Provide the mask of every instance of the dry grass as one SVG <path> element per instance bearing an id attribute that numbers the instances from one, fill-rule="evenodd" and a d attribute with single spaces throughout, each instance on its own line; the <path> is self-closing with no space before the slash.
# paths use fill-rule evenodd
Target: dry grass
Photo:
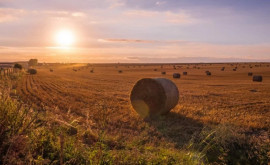
<path id="1" fill-rule="evenodd" d="M 25 75 L 19 84 L 17 90 L 20 96 L 24 101 L 39 107 L 46 107 L 51 110 L 55 117 L 62 121 L 73 122 L 81 131 L 89 130 L 98 136 L 103 136 L 113 155 L 119 156 L 120 152 L 132 151 L 130 155 L 125 156 L 131 160 L 132 154 L 147 153 L 152 158 L 151 154 L 159 153 L 167 151 L 178 152 L 182 151 L 195 136 L 200 135 L 204 128 L 212 128 L 219 125 L 230 125 L 233 129 L 239 138 L 250 139 L 255 139 L 256 142 L 269 143 L 270 109 L 270 69 L 266 64 L 262 64 L 260 68 L 252 64 L 253 68 L 248 67 L 250 64 L 239 64 L 237 71 L 232 71 L 237 65 L 225 64 L 200 64 L 195 67 L 192 64 L 188 65 L 170 65 L 162 64 L 163 69 L 168 74 L 162 75 L 158 72 L 152 71 L 161 65 L 143 65 L 132 67 L 109 65 L 94 65 L 96 71 L 91 75 L 90 70 L 94 67 L 81 64 L 69 64 L 67 65 L 54 65 L 38 67 L 38 75 Z M 169 115 L 164 116 L 157 120 L 144 120 L 132 109 L 129 98 L 130 91 L 137 80 L 147 77 L 162 77 L 170 79 L 178 86 L 180 93 L 179 105 L 173 109 Z M 263 82 L 253 82 L 251 77 L 246 74 L 252 72 L 263 76 Z M 178 72 L 188 71 L 188 75 L 180 78 L 182 79 L 173 79 L 172 74 L 177 71 Z M 212 76 L 205 76 L 206 69 L 211 72 Z M 219 69 L 226 66 L 225 72 Z M 122 74 L 117 73 L 119 69 L 123 70 Z M 48 72 L 50 67 L 55 72 Z M 75 68 L 77 72 L 73 71 Z"/>

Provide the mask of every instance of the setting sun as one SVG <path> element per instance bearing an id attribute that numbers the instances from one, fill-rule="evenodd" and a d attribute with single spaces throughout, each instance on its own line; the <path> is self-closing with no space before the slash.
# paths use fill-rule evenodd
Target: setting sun
<path id="1" fill-rule="evenodd" d="M 75 40 L 74 35 L 72 32 L 73 31 L 65 30 L 61 30 L 63 31 L 59 31 L 56 35 L 56 41 L 58 45 L 59 43 L 59 46 L 64 47 L 68 47 L 73 45 L 71 44 L 73 44 Z"/>

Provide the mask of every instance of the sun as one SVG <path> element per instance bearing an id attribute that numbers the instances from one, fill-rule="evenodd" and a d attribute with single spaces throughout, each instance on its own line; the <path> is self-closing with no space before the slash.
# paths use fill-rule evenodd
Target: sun
<path id="1" fill-rule="evenodd" d="M 72 31 L 68 30 L 62 30 L 58 32 L 55 37 L 57 44 L 62 47 L 69 47 L 73 45 L 75 41 L 74 35 Z"/>

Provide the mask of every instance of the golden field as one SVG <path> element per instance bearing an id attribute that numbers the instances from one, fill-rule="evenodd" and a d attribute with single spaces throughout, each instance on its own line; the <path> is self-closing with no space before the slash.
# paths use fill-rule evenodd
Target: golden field
<path id="1" fill-rule="evenodd" d="M 195 152 L 204 152 L 204 148 L 194 146 L 190 144 L 209 137 L 212 133 L 216 133 L 219 139 L 214 143 L 221 143 L 230 147 L 235 147 L 230 151 L 226 151 L 226 156 L 213 156 L 216 150 L 208 149 L 205 153 L 208 163 L 232 164 L 256 162 L 260 165 L 268 162 L 269 154 L 270 102 L 270 68 L 268 63 L 249 63 L 231 64 L 226 64 L 97 64 L 44 64 L 35 68 L 39 72 L 35 75 L 24 74 L 16 85 L 16 97 L 31 106 L 46 112 L 46 119 L 50 123 L 56 122 L 67 126 L 71 126 L 78 130 L 75 140 L 92 147 L 102 138 L 107 152 L 113 155 L 112 164 L 125 164 L 129 162 L 135 164 L 170 164 L 170 156 L 174 160 L 172 164 L 184 163 L 173 156 L 191 149 Z M 138 115 L 131 105 L 129 97 L 133 86 L 140 78 L 162 77 L 170 79 L 177 85 L 180 95 L 178 105 L 167 115 L 152 119 L 144 119 Z M 262 154 L 261 163 L 249 156 L 245 156 L 246 152 L 262 145 L 267 149 Z M 263 82 L 252 82 L 252 76 L 248 76 L 248 72 L 263 76 Z M 181 73 L 181 79 L 172 78 L 172 73 Z M 204 74 L 207 70 L 211 72 L 211 77 Z M 245 158 L 238 158 L 242 153 Z M 222 67 L 226 67 L 224 71 L 220 71 Z M 189 74 L 183 75 L 184 70 Z M 160 73 L 166 71 L 165 76 Z M 233 70 L 237 65 L 237 71 Z M 244 160 L 250 157 L 250 161 Z M 96 164 L 107 164 L 100 162 Z"/>

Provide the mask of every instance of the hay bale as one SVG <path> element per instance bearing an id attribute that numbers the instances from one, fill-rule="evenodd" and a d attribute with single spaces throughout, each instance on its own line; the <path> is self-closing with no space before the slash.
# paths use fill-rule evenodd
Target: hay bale
<path id="1" fill-rule="evenodd" d="M 248 76 L 252 76 L 254 74 L 252 72 L 248 72 Z"/>
<path id="2" fill-rule="evenodd" d="M 53 72 L 55 70 L 51 69 L 50 68 L 50 72 Z"/>
<path id="3" fill-rule="evenodd" d="M 262 82 L 262 78 L 263 80 L 262 76 L 258 75 L 254 75 L 253 77 L 253 81 L 260 82 Z"/>
<path id="4" fill-rule="evenodd" d="M 211 76 L 211 72 L 209 71 L 207 71 L 205 72 L 207 76 Z"/>
<path id="5" fill-rule="evenodd" d="M 162 75 L 165 75 L 167 73 L 165 72 L 161 72 Z"/>
<path id="6" fill-rule="evenodd" d="M 157 69 L 154 69 L 154 71 L 157 71 Z"/>
<path id="7" fill-rule="evenodd" d="M 28 69 L 28 71 L 27 72 L 32 75 L 37 74 L 37 70 L 35 69 Z"/>
<path id="8" fill-rule="evenodd" d="M 90 73 L 94 73 L 94 69 L 92 69 L 91 68 Z"/>
<path id="9" fill-rule="evenodd" d="M 234 68 L 233 71 L 236 71 L 238 69 Z"/>
<path id="10" fill-rule="evenodd" d="M 143 117 L 148 117 L 167 114 L 169 111 L 177 105 L 179 98 L 179 92 L 177 87 L 171 80 L 163 78 L 145 78 L 138 81 L 133 88 L 130 95 L 131 103 L 133 107 L 137 112 L 139 114 Z"/>
<path id="11" fill-rule="evenodd" d="M 187 75 L 187 72 L 183 72 L 183 75 Z"/>
<path id="12" fill-rule="evenodd" d="M 182 76 L 178 73 L 173 73 L 173 78 L 180 78 Z"/>
<path id="13" fill-rule="evenodd" d="M 225 69 L 225 67 L 223 67 L 222 66 L 221 71 L 224 71 Z"/>
<path id="14" fill-rule="evenodd" d="M 121 70 L 119 70 L 118 73 L 123 73 L 123 71 Z"/>

